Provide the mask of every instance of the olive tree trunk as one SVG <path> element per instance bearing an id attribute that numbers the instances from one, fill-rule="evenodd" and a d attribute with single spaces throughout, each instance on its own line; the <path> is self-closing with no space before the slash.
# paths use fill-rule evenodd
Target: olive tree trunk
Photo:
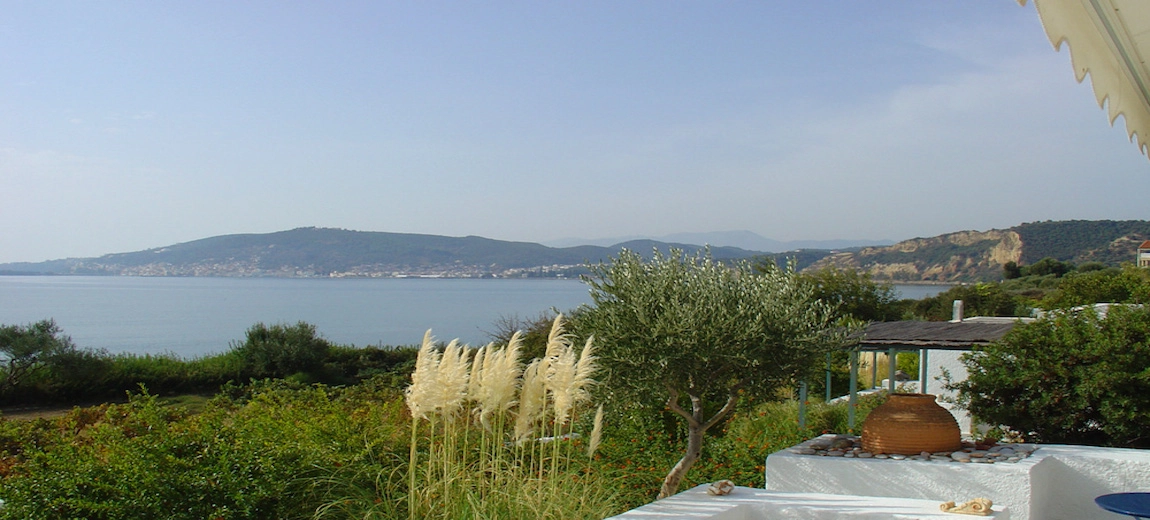
<path id="1" fill-rule="evenodd" d="M 733 411 L 738 400 L 738 389 L 743 385 L 741 383 L 731 388 L 725 405 L 709 419 L 704 420 L 704 406 L 701 397 L 688 393 L 691 403 L 691 412 L 684 410 L 678 402 L 680 393 L 676 388 L 668 387 L 670 394 L 667 404 L 669 408 L 676 413 L 685 418 L 688 424 L 688 443 L 685 453 L 664 479 L 658 498 L 662 499 L 676 494 L 682 480 L 700 456 L 706 431 L 722 420 Z"/>

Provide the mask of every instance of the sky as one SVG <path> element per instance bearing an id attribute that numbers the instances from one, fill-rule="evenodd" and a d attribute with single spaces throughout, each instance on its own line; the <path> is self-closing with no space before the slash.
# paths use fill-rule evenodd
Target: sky
<path id="1" fill-rule="evenodd" d="M 1110 126 L 1088 83 L 1075 82 L 1067 47 L 1054 51 L 1032 5 L 1020 6 L 1013 0 L 744 2 L 631 1 L 361 2 L 226 1 L 168 2 L 0 2 L 0 262 L 38 261 L 140 250 L 225 234 L 272 232 L 307 226 L 531 241 L 747 230 L 775 240 L 902 240 L 964 230 L 1003 229 L 1026 222 L 1077 219 L 1147 219 L 1150 161 L 1128 140 L 1123 119 Z"/>

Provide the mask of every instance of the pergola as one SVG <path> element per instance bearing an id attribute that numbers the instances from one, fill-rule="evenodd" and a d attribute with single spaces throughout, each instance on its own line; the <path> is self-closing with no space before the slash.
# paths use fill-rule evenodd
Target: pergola
<path id="1" fill-rule="evenodd" d="M 858 395 L 858 377 L 860 355 L 871 352 L 873 368 L 879 352 L 888 353 L 889 371 L 888 392 L 897 391 L 894 377 L 897 352 L 916 351 L 920 354 L 919 392 L 927 393 L 929 352 L 933 350 L 966 351 L 998 341 L 1019 323 L 1031 319 L 1025 318 L 974 317 L 946 322 L 904 321 L 871 323 L 857 338 L 857 342 L 847 347 L 850 359 L 850 374 L 848 427 L 853 433 Z M 806 403 L 805 383 L 801 390 L 800 403 Z M 877 370 L 872 370 L 871 387 L 876 386 Z M 801 404 L 800 423 L 805 424 L 805 408 Z"/>

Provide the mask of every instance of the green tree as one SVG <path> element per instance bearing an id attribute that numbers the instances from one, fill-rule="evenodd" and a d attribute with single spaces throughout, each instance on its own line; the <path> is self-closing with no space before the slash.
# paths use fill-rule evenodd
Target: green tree
<path id="1" fill-rule="evenodd" d="M 321 368 L 331 348 L 331 344 L 317 334 L 315 326 L 301 321 L 293 326 L 279 324 L 268 326 L 262 323 L 257 323 L 248 329 L 244 343 L 233 345 L 233 350 L 241 359 L 247 371 L 254 377 L 284 377 L 301 372 L 310 372 Z"/>
<path id="2" fill-rule="evenodd" d="M 1150 416 L 1150 309 L 1136 306 L 1116 306 L 1103 318 L 1090 309 L 1076 312 L 1057 312 L 1046 318 L 1016 327 L 999 342 L 964 356 L 963 361 L 969 373 L 967 380 L 950 386 L 960 392 L 960 399 L 977 418 L 991 424 L 1004 425 L 1028 435 L 1032 441 L 1150 448 L 1150 432 L 1145 428 Z"/>
<path id="3" fill-rule="evenodd" d="M 1045 257 L 1031 265 L 1019 268 L 1022 276 L 1041 276 L 1053 274 L 1059 278 L 1073 271 L 1075 268 L 1074 264 L 1069 262 L 1063 262 L 1051 257 Z"/>
<path id="4" fill-rule="evenodd" d="M 606 372 L 603 382 L 609 398 L 617 403 L 641 403 L 668 408 L 687 423 L 687 445 L 682 457 L 665 477 L 659 497 L 675 494 L 683 477 L 700 457 L 706 432 L 727 418 L 743 395 L 760 398 L 777 398 L 779 388 L 791 386 L 821 361 L 825 352 L 842 341 L 848 331 L 834 326 L 832 308 L 814 298 L 814 288 L 791 269 L 768 269 L 756 276 L 747 262 L 728 267 L 705 255 L 690 257 L 675 249 L 667 256 L 657 252 L 648 263 L 635 253 L 625 250 L 609 264 L 590 265 L 591 277 L 584 278 L 591 288 L 593 305 L 582 309 L 577 326 L 580 333 L 594 334 Z"/>
<path id="5" fill-rule="evenodd" d="M 909 303 L 900 301 L 892 284 L 875 282 L 867 272 L 850 269 L 841 269 L 831 266 L 816 271 L 800 273 L 801 278 L 814 286 L 814 298 L 832 306 L 838 317 L 860 320 L 864 322 L 891 321 L 900 319 Z M 849 354 L 844 350 L 837 350 L 829 357 L 832 395 L 841 395 L 847 391 L 850 379 Z M 825 393 L 827 377 L 815 377 L 810 382 L 810 391 L 819 394 Z M 760 272 L 778 267 L 773 263 L 756 265 L 756 270 Z M 908 355 L 899 355 L 900 362 L 910 359 Z"/>
<path id="6" fill-rule="evenodd" d="M 964 315 L 969 316 L 1012 316 L 1027 315 L 1029 311 L 1024 302 L 1003 290 L 1000 283 L 980 283 L 973 285 L 962 285 L 953 287 L 935 296 L 918 300 L 911 305 L 912 314 L 931 321 L 947 321 L 953 318 L 953 300 L 964 300 Z"/>
<path id="7" fill-rule="evenodd" d="M 813 284 L 815 288 L 814 297 L 833 306 L 840 315 L 866 321 L 893 321 L 901 318 L 902 312 L 897 293 L 892 284 L 875 282 L 868 273 L 855 270 L 828 267 L 817 271 L 799 275 L 805 280 Z"/>
<path id="8" fill-rule="evenodd" d="M 0 369 L 0 374 L 3 378 L 0 384 L 0 393 L 9 392 L 48 369 L 52 359 L 77 350 L 70 337 L 66 336 L 53 320 L 49 319 L 27 325 L 10 325 L 0 326 L 0 361 L 3 365 Z"/>
<path id="9" fill-rule="evenodd" d="M 1022 271 L 1020 267 L 1017 262 L 1013 261 L 1007 261 L 1003 266 L 1003 277 L 1008 280 L 1020 278 L 1022 275 Z"/>

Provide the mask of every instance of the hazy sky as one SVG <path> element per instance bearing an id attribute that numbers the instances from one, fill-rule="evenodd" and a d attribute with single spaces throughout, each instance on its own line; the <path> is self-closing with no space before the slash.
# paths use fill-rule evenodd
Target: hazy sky
<path id="1" fill-rule="evenodd" d="M 1146 219 L 1150 190 L 1150 163 L 1126 137 L 1123 119 L 1111 128 L 1087 84 L 1075 83 L 1066 48 L 1057 53 L 1047 41 L 1033 6 L 1021 7 L 1013 0 L 746 2 L 627 1 L 527 2 L 32 2 L 0 1 L 0 262 L 41 260 L 139 250 L 223 234 L 267 232 L 310 226 L 534 241 L 745 229 L 773 239 L 902 239 L 1050 219 Z"/>

